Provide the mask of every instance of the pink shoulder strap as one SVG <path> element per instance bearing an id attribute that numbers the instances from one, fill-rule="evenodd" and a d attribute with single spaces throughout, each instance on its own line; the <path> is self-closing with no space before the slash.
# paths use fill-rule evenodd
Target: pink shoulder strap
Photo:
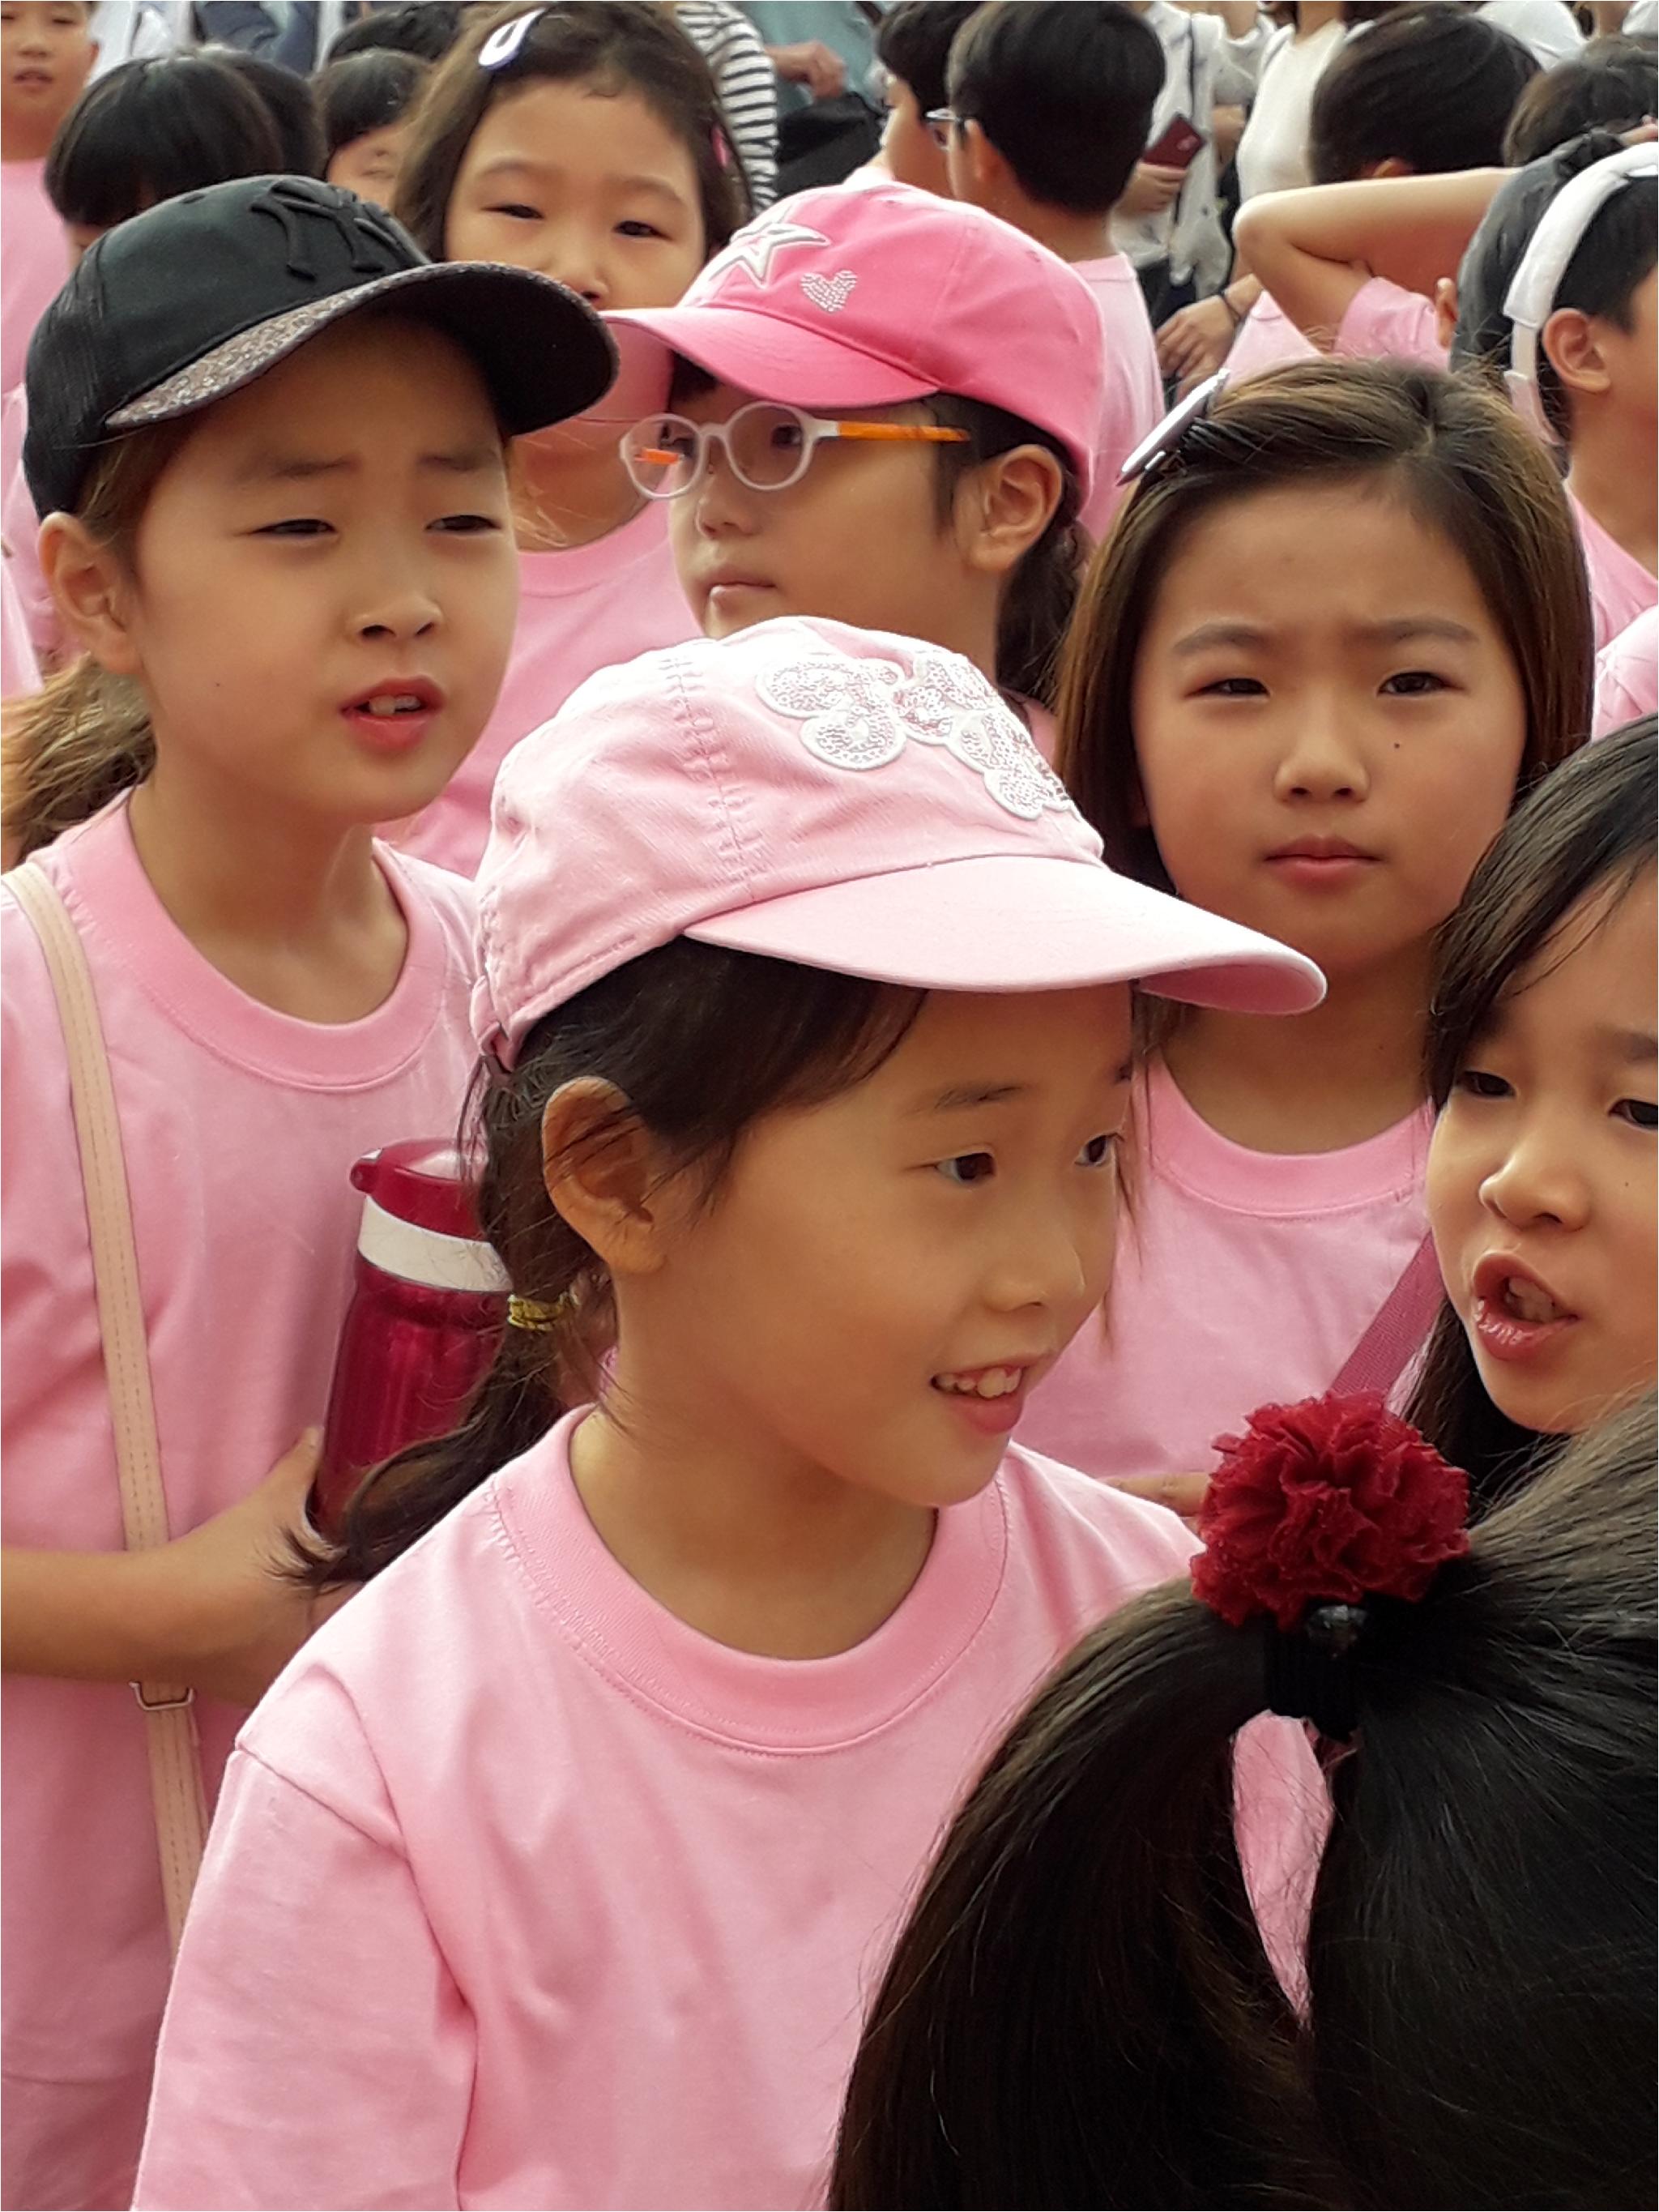
<path id="1" fill-rule="evenodd" d="M 80 939 L 63 900 L 43 869 L 27 860 L 3 878 L 41 941 L 65 1039 L 73 1111 L 82 1166 L 97 1304 L 115 1442 L 125 1542 L 131 1551 L 164 1544 L 169 1534 L 120 1126 L 90 971 Z M 191 1689 L 167 1684 L 134 1683 L 134 1692 L 145 1714 L 161 1875 L 172 1943 L 175 1951 L 202 1856 L 208 1821 Z"/>
<path id="2" fill-rule="evenodd" d="M 1426 1339 L 1444 1294 L 1432 1239 L 1425 1236 L 1342 1367 L 1330 1389 L 1336 1394 L 1376 1393 L 1387 1398 Z"/>

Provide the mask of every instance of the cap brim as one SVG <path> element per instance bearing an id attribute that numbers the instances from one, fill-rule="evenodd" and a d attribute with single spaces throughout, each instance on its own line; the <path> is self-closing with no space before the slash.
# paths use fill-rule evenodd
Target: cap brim
<path id="1" fill-rule="evenodd" d="M 1159 997 L 1258 1015 L 1305 1012 L 1323 998 L 1325 980 L 1312 961 L 1269 939 L 1098 866 L 1048 857 L 1009 855 L 969 858 L 804 890 L 696 922 L 684 934 L 710 944 L 902 986 L 969 993 L 1036 992 L 1133 981 Z"/>
<path id="2" fill-rule="evenodd" d="M 476 362 L 489 388 L 506 435 L 520 436 L 580 413 L 599 401 L 615 379 L 616 345 L 599 317 L 574 293 L 533 272 L 491 264 L 446 263 L 400 270 L 254 324 L 108 416 L 110 428 L 125 430 L 177 418 L 243 388 L 330 325 L 369 307 L 396 298 L 400 311 L 447 334 Z"/>
<path id="3" fill-rule="evenodd" d="M 763 313 L 731 307 L 714 306 L 617 312 L 606 315 L 625 358 L 648 347 L 664 357 L 680 354 L 711 374 L 760 398 L 796 404 L 823 404 L 847 407 L 896 404 L 930 396 L 939 387 L 834 337 Z"/>

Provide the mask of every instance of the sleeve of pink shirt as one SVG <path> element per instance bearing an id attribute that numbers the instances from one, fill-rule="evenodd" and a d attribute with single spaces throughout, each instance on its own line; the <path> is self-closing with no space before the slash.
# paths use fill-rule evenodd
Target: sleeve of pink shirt
<path id="1" fill-rule="evenodd" d="M 413 1881 L 388 1805 L 367 1802 L 347 1817 L 239 1749 L 230 1764 L 168 1997 L 135 2206 L 283 2212 L 285 2208 L 397 2208 L 427 2212 L 457 2207 L 459 2153 L 467 2123 L 475 2059 L 472 2018 L 449 1972 Z M 354 1718 L 346 1711 L 319 1712 L 319 1725 L 349 1729 Z M 368 1746 L 358 1745 L 362 1773 L 374 1773 Z"/>
<path id="2" fill-rule="evenodd" d="M 1592 736 L 1599 738 L 1627 722 L 1653 713 L 1659 705 L 1659 607 L 1649 606 L 1597 654 Z"/>
<path id="3" fill-rule="evenodd" d="M 1340 356 L 1364 359 L 1395 358 L 1440 368 L 1447 367 L 1448 353 L 1438 339 L 1435 307 L 1427 299 L 1382 278 L 1372 277 L 1354 295 L 1338 327 L 1334 351 Z"/>

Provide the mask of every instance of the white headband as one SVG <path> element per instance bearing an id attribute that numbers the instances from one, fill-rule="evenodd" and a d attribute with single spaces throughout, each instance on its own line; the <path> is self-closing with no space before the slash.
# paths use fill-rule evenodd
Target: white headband
<path id="1" fill-rule="evenodd" d="M 1505 380 L 1516 410 L 1548 442 L 1559 441 L 1542 406 L 1538 384 L 1541 332 L 1554 309 L 1556 296 L 1573 255 L 1603 204 L 1627 184 L 1644 176 L 1659 177 L 1659 144 L 1649 140 L 1597 161 L 1569 179 L 1545 210 L 1511 281 L 1504 301 L 1504 313 L 1512 324 L 1510 368 Z"/>

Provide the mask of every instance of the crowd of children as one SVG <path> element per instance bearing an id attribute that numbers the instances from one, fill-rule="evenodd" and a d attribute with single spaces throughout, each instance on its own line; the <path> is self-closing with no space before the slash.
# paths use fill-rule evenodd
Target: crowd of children
<path id="1" fill-rule="evenodd" d="M 818 87 L 826 146 L 845 74 L 811 6 L 791 49 L 723 4 L 146 10 L 3 0 L 3 730 L 0 736 L 0 1315 L 4 1328 L 4 2207 L 1641 2204 L 1655 2196 L 1656 752 L 1656 187 L 1653 49 L 1639 8 L 1008 0 L 856 9 L 888 111 L 874 156 L 775 201 L 770 67 Z M 361 1155 L 456 1132 L 507 1317 L 459 1423 L 374 1468 L 325 1533 L 307 1507 L 350 1278 Z"/>

